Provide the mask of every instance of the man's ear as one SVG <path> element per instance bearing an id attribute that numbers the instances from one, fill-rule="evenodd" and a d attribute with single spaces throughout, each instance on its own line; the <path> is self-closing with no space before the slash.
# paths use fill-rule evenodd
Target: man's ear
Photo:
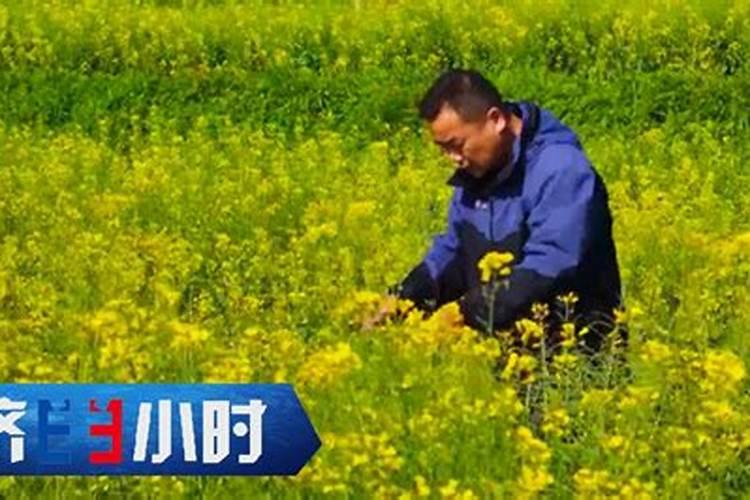
<path id="1" fill-rule="evenodd" d="M 493 106 L 487 111 L 486 116 L 487 119 L 493 128 L 495 133 L 499 135 L 501 134 L 507 125 L 507 121 L 504 113 L 497 107 Z"/>

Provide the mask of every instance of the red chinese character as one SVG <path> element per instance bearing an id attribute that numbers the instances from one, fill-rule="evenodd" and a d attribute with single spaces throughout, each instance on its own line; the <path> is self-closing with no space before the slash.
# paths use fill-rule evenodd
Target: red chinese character
<path id="1" fill-rule="evenodd" d="M 112 421 L 108 424 L 92 424 L 89 428 L 89 433 L 91 436 L 106 437 L 110 437 L 112 445 L 109 450 L 103 451 L 92 451 L 89 455 L 89 461 L 93 464 L 117 464 L 122 463 L 122 425 L 123 403 L 122 399 L 113 399 L 108 402 L 106 409 L 112 416 Z M 90 412 L 98 412 L 102 411 L 96 406 L 96 401 L 92 399 L 90 402 Z"/>

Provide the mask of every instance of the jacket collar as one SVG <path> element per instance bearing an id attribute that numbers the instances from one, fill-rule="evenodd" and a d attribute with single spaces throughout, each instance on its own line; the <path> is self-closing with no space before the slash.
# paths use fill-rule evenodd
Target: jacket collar
<path id="1" fill-rule="evenodd" d="M 510 159 L 506 165 L 500 168 L 495 168 L 484 176 L 478 179 L 462 170 L 456 170 L 452 176 L 448 179 L 447 184 L 462 188 L 480 197 L 486 197 L 498 186 L 508 179 L 518 167 L 526 148 L 538 130 L 539 122 L 539 108 L 531 103 L 510 102 L 506 104 L 511 111 L 522 119 L 523 123 L 521 135 L 513 140 Z"/>

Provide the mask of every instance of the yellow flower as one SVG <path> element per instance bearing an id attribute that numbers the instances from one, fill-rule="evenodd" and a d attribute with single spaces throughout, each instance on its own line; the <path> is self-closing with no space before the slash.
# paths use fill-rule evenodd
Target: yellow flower
<path id="1" fill-rule="evenodd" d="M 626 410 L 632 408 L 642 408 L 651 404 L 658 400 L 659 396 L 659 392 L 652 388 L 636 386 L 628 386 L 618 404 L 618 408 L 621 410 Z"/>
<path id="2" fill-rule="evenodd" d="M 532 317 L 536 322 L 541 323 L 548 317 L 549 313 L 549 305 L 545 303 L 534 303 L 531 310 L 532 314 Z"/>
<path id="3" fill-rule="evenodd" d="M 520 456 L 522 456 L 525 462 L 532 464 L 544 464 L 548 462 L 551 457 L 551 451 L 545 442 L 535 437 L 530 429 L 525 426 L 521 426 L 516 429 L 516 437 L 518 444 L 518 449 Z"/>
<path id="4" fill-rule="evenodd" d="M 706 413 L 699 414 L 697 418 L 698 423 L 705 424 L 713 424 L 722 427 L 727 423 L 738 419 L 739 415 L 734 409 L 729 402 L 725 400 L 715 401 L 706 400 L 701 402 L 702 407 Z"/>
<path id="5" fill-rule="evenodd" d="M 560 300 L 566 308 L 568 310 L 572 310 L 575 305 L 579 299 L 575 292 L 568 292 L 568 293 L 559 297 Z"/>
<path id="6" fill-rule="evenodd" d="M 511 271 L 509 265 L 513 260 L 513 255 L 510 253 L 502 253 L 494 251 L 490 251 L 479 261 L 478 265 L 481 275 L 481 281 L 487 283 L 494 277 L 502 277 L 509 276 Z"/>
<path id="7" fill-rule="evenodd" d="M 654 482 L 643 483 L 637 479 L 633 478 L 623 481 L 617 481 L 612 478 L 609 472 L 603 470 L 599 471 L 582 468 L 574 475 L 574 481 L 577 495 L 582 498 L 593 498 L 610 497 L 628 499 L 648 500 L 652 498 L 656 486 Z"/>
<path id="8" fill-rule="evenodd" d="M 614 397 L 613 391 L 609 389 L 589 389 L 583 393 L 580 403 L 581 407 L 586 409 L 599 410 L 610 403 Z"/>
<path id="9" fill-rule="evenodd" d="M 626 447 L 626 442 L 625 438 L 621 435 L 616 434 L 611 436 L 605 437 L 601 439 L 601 443 L 604 448 L 610 450 L 617 450 Z"/>
<path id="10" fill-rule="evenodd" d="M 641 308 L 634 306 L 628 310 L 626 310 L 623 308 L 617 308 L 613 310 L 614 316 L 615 324 L 619 325 L 623 325 L 628 322 L 639 317 L 642 313 Z"/>
<path id="11" fill-rule="evenodd" d="M 311 355 L 300 368 L 298 374 L 298 379 L 301 384 L 316 387 L 320 387 L 330 384 L 343 377 L 352 371 L 358 369 L 361 365 L 360 357 L 353 351 L 348 343 L 344 342 L 339 342 L 335 346 L 323 349 Z"/>
<path id="12" fill-rule="evenodd" d="M 641 349 L 640 357 L 645 361 L 659 363 L 669 358 L 672 354 L 671 348 L 667 345 L 655 340 L 650 340 L 645 342 Z"/>
<path id="13" fill-rule="evenodd" d="M 458 481 L 454 479 L 450 479 L 446 485 L 439 488 L 440 495 L 444 498 L 453 496 L 457 494 Z"/>
<path id="14" fill-rule="evenodd" d="M 528 383 L 532 382 L 534 379 L 534 370 L 538 363 L 535 357 L 525 354 L 519 355 L 515 352 L 510 354 L 507 362 L 500 377 L 505 380 L 509 380 L 517 376 L 521 378 L 523 382 Z"/>
<path id="15" fill-rule="evenodd" d="M 535 347 L 539 340 L 541 340 L 544 335 L 544 327 L 535 321 L 525 318 L 515 321 L 515 327 L 519 334 L 523 343 L 528 346 Z"/>
<path id="16" fill-rule="evenodd" d="M 554 482 L 553 478 L 545 468 L 534 468 L 524 465 L 522 467 L 520 476 L 517 481 L 517 484 L 520 491 L 518 496 L 521 498 L 533 498 L 548 486 Z"/>
<path id="17" fill-rule="evenodd" d="M 656 486 L 654 482 L 643 483 L 637 479 L 634 478 L 627 481 L 620 489 L 620 497 L 624 500 L 650 500 L 653 496 Z"/>
<path id="18" fill-rule="evenodd" d="M 542 430 L 546 436 L 559 437 L 563 435 L 567 426 L 570 422 L 570 418 L 564 408 L 557 408 L 545 414 Z"/>
<path id="19" fill-rule="evenodd" d="M 190 348 L 207 340 L 210 335 L 208 331 L 195 324 L 182 322 L 178 320 L 172 320 L 167 325 L 169 329 L 173 334 L 171 345 L 174 348 Z"/>
<path id="20" fill-rule="evenodd" d="M 501 355 L 501 347 L 498 341 L 492 337 L 484 340 L 479 341 L 472 344 L 472 353 L 478 357 L 487 359 L 488 360 L 495 360 Z"/>
<path id="21" fill-rule="evenodd" d="M 708 391 L 719 390 L 723 390 L 729 392 L 733 392 L 739 383 L 746 375 L 744 364 L 741 359 L 734 354 L 728 351 L 710 351 L 704 358 L 702 365 L 705 375 L 705 379 L 700 382 L 701 388 Z"/>
<path id="22" fill-rule="evenodd" d="M 439 308 L 430 318 L 428 322 L 440 327 L 449 329 L 454 328 L 463 324 L 463 317 L 460 311 L 460 308 L 457 302 L 450 302 Z"/>
<path id="23" fill-rule="evenodd" d="M 575 324 L 571 322 L 564 322 L 560 333 L 562 339 L 560 343 L 562 347 L 566 348 L 570 348 L 574 346 L 576 341 L 575 328 Z"/>
<path id="24" fill-rule="evenodd" d="M 608 486 L 611 482 L 609 473 L 606 471 L 597 471 L 586 468 L 582 468 L 575 473 L 573 478 L 575 485 L 576 491 L 582 498 L 599 495 L 607 495 Z"/>
<path id="25" fill-rule="evenodd" d="M 417 475 L 415 478 L 415 483 L 416 495 L 419 497 L 426 497 L 430 495 L 431 490 L 426 480 L 423 476 Z"/>
<path id="26" fill-rule="evenodd" d="M 617 308 L 613 310 L 614 316 L 614 320 L 616 325 L 622 325 L 626 323 L 628 319 L 628 316 L 627 311 L 621 308 Z"/>
<path id="27" fill-rule="evenodd" d="M 556 355 L 553 359 L 553 366 L 559 370 L 564 371 L 574 367 L 578 363 L 579 359 L 576 355 L 569 353 L 564 353 Z"/>

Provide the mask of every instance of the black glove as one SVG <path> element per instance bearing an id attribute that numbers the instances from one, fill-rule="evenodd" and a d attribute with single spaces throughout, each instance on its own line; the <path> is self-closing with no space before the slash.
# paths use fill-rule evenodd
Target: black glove
<path id="1" fill-rule="evenodd" d="M 422 262 L 410 271 L 406 277 L 401 283 L 392 286 L 388 288 L 388 293 L 397 296 L 402 299 L 407 299 L 412 301 L 419 310 L 426 311 L 432 311 L 436 309 L 438 296 L 438 288 L 437 283 L 433 280 L 425 263 Z"/>

